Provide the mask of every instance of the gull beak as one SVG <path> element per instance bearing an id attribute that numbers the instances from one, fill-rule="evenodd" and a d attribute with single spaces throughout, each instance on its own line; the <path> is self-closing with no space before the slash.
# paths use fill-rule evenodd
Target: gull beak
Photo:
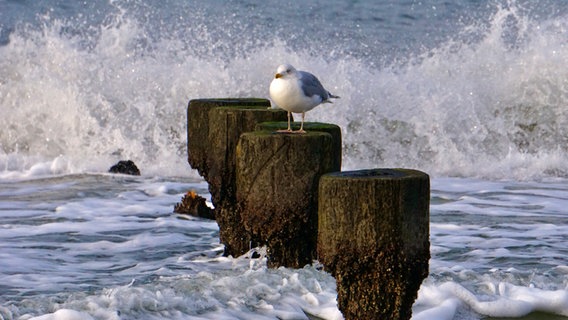
<path id="1" fill-rule="evenodd" d="M 277 79 L 282 77 L 282 74 L 278 73 L 276 73 L 275 76 L 276 80 Z"/>

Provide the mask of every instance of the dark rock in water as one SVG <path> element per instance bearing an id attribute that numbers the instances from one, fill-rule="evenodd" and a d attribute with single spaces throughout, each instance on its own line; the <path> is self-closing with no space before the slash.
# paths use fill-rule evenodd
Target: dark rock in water
<path id="1" fill-rule="evenodd" d="M 174 208 L 174 213 L 186 214 L 198 217 L 214 220 L 215 218 L 214 210 L 208 207 L 204 198 L 198 195 L 193 191 L 189 191 L 182 197 L 182 201 L 176 204 Z"/>
<path id="2" fill-rule="evenodd" d="M 118 173 L 131 175 L 135 175 L 139 176 L 140 172 L 138 168 L 133 161 L 130 160 L 124 161 L 121 160 L 116 164 L 112 166 L 109 170 L 110 173 Z"/>

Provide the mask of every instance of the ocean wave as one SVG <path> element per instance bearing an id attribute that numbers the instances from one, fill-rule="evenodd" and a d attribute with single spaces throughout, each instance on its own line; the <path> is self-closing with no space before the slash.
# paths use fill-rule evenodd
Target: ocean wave
<path id="1" fill-rule="evenodd" d="M 167 19 L 179 19 L 181 26 L 168 31 L 168 25 L 147 13 L 137 15 L 112 1 L 115 6 L 94 25 L 83 26 L 80 19 L 42 16 L 40 25 L 20 24 L 10 33 L 8 42 L 0 47 L 0 105 L 5 111 L 0 122 L 0 169 L 7 171 L 28 171 L 39 162 L 66 158 L 74 171 L 100 170 L 121 159 L 131 159 L 153 174 L 185 175 L 192 170 L 186 165 L 186 105 L 192 98 L 247 97 L 268 97 L 268 85 L 276 66 L 285 61 L 318 74 L 325 86 L 342 97 L 335 105 L 316 108 L 308 116 L 309 120 L 337 123 L 343 130 L 345 168 L 382 167 L 411 167 L 441 176 L 467 176 L 524 179 L 568 175 L 566 138 L 567 118 L 563 109 L 568 101 L 568 86 L 566 82 L 566 24 L 564 16 L 536 19 L 514 2 L 495 6 L 488 19 L 469 22 L 448 39 L 427 50 L 417 51 L 384 65 L 367 54 L 345 54 L 353 43 L 337 42 L 327 48 L 319 41 L 312 42 L 298 34 L 268 38 L 267 34 L 240 24 L 232 25 L 231 15 L 224 13 L 229 20 L 219 25 L 226 30 L 219 35 L 219 27 L 207 22 L 204 9 L 196 10 L 188 17 L 173 15 Z M 383 52 L 370 46 L 370 52 Z"/>

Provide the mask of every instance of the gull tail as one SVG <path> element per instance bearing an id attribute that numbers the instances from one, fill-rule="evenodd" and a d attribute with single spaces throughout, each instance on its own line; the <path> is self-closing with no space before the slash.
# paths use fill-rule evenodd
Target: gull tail
<path id="1" fill-rule="evenodd" d="M 328 99 L 334 98 L 337 99 L 341 97 L 334 95 L 328 91 L 327 94 L 328 92 L 328 98 L 322 102 L 325 103 L 334 103 Z"/>

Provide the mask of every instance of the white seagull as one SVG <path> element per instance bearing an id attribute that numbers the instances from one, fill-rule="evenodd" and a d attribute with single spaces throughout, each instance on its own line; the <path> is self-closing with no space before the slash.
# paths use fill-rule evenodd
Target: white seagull
<path id="1" fill-rule="evenodd" d="M 322 103 L 333 103 L 328 99 L 340 97 L 332 94 L 324 88 L 316 76 L 308 72 L 296 70 L 291 64 L 282 64 L 277 68 L 277 72 L 270 85 L 270 97 L 277 106 L 288 111 L 288 130 L 278 130 L 278 132 L 299 133 L 305 133 L 303 126 L 305 116 L 305 112 L 309 111 Z M 291 126 L 291 113 L 302 113 L 302 119 L 300 129 L 296 131 L 292 131 Z"/>

